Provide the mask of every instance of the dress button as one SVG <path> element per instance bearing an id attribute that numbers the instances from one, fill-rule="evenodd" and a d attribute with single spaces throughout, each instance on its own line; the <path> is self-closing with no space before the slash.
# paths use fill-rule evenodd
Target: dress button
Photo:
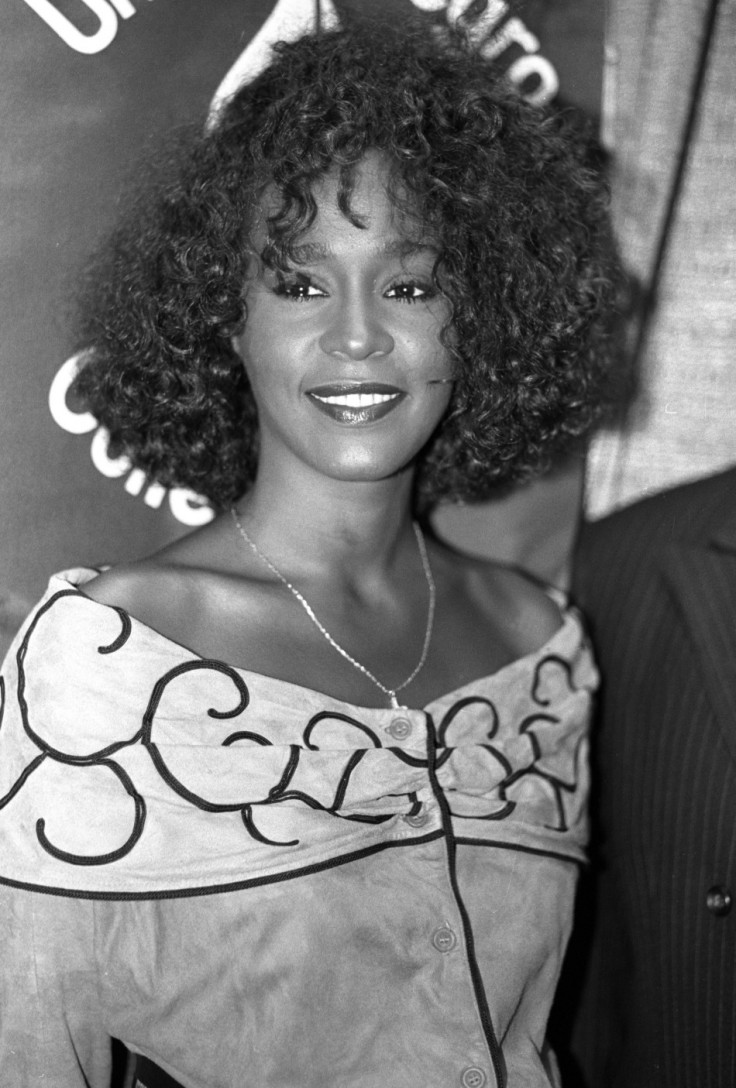
<path id="1" fill-rule="evenodd" d="M 396 740 L 404 740 L 411 734 L 413 727 L 411 722 L 406 717 L 396 717 L 385 730 Z"/>
<path id="2" fill-rule="evenodd" d="M 461 1082 L 464 1088 L 482 1088 L 486 1083 L 486 1075 L 482 1068 L 476 1067 L 469 1067 L 462 1072 Z"/>
<path id="3" fill-rule="evenodd" d="M 432 942 L 434 947 L 439 951 L 443 953 L 447 953 L 453 950 L 457 943 L 456 933 L 446 924 L 437 928 L 432 935 Z"/>
<path id="4" fill-rule="evenodd" d="M 404 822 L 414 828 L 421 828 L 429 821 L 429 814 L 424 805 L 421 805 L 420 809 L 416 812 L 412 814 L 408 814 L 403 817 Z"/>
<path id="5" fill-rule="evenodd" d="M 706 896 L 706 904 L 709 911 L 718 917 L 722 917 L 726 915 L 730 912 L 732 904 L 732 897 L 730 891 L 727 887 L 720 885 L 716 885 L 709 889 Z"/>

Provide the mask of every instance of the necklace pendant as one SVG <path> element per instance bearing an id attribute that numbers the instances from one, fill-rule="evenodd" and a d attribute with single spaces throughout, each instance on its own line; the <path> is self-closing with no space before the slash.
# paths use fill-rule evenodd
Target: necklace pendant
<path id="1" fill-rule="evenodd" d="M 391 708 L 396 710 L 404 708 L 399 703 L 395 692 L 389 690 L 388 695 L 389 693 L 390 704 Z"/>

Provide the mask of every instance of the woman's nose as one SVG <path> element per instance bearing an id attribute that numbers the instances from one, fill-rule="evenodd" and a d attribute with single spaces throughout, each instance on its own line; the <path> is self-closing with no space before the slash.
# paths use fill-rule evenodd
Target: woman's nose
<path id="1" fill-rule="evenodd" d="M 325 353 L 346 359 L 359 360 L 375 356 L 387 355 L 393 350 L 394 340 L 370 301 L 364 300 L 350 300 L 337 307 L 320 337 L 320 346 Z"/>

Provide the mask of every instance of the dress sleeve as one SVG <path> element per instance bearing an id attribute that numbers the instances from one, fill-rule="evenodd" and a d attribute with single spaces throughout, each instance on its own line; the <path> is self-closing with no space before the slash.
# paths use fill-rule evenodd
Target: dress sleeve
<path id="1" fill-rule="evenodd" d="M 71 782 L 72 801 L 63 827 L 55 807 L 50 768 L 58 774 L 75 770 L 76 750 L 69 745 L 84 743 L 81 703 L 75 688 L 66 696 L 63 682 L 71 672 L 69 649 L 79 638 L 75 626 L 44 625 L 51 600 L 74 601 L 79 597 L 69 588 L 45 598 L 24 624 L 11 647 L 0 674 L 0 1087 L 5 1088 L 110 1088 L 112 1043 L 103 1025 L 103 1015 L 99 999 L 95 953 L 95 902 L 53 885 L 42 873 L 42 858 L 54 859 L 39 847 L 38 828 L 42 816 L 48 819 L 50 839 L 62 836 L 64 827 L 77 828 L 82 798 L 76 778 Z M 58 721 L 69 726 L 59 742 L 54 731 Z M 88 866 L 78 865 L 73 868 L 83 874 Z"/>
<path id="2" fill-rule="evenodd" d="M 103 1025 L 94 958 L 94 904 L 88 901 L 34 892 L 0 885 L 0 947 L 2 951 L 2 969 L 0 973 L 0 1085 L 16 1088 L 109 1088 L 111 1075 L 111 1041 Z"/>

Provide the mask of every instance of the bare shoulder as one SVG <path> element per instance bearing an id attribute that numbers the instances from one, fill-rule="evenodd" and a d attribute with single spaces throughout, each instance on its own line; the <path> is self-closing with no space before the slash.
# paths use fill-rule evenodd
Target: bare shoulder
<path id="1" fill-rule="evenodd" d="M 217 535 L 200 531 L 176 541 L 150 556 L 110 568 L 84 585 L 84 593 L 99 603 L 124 609 L 136 618 L 159 630 L 179 626 L 182 619 L 195 615 L 201 601 L 203 584 L 207 577 L 219 569 Z"/>
<path id="2" fill-rule="evenodd" d="M 83 585 L 84 594 L 99 603 L 124 608 L 129 611 L 135 611 L 136 603 L 146 598 L 151 592 L 155 592 L 161 578 L 161 569 L 149 559 L 143 559 L 110 567 Z"/>
<path id="3" fill-rule="evenodd" d="M 535 651 L 546 643 L 562 625 L 564 618 L 560 606 L 534 577 L 517 568 L 484 559 L 453 553 L 452 561 L 463 588 L 463 594 L 483 616 L 487 623 L 497 630 L 499 639 L 516 655 L 522 656 Z"/>
<path id="4" fill-rule="evenodd" d="M 173 635 L 180 627 L 180 617 L 195 610 L 187 580 L 177 570 L 150 558 L 119 565 L 104 572 L 84 585 L 82 590 L 86 596 L 101 604 L 123 609 L 133 618 L 162 633 Z"/>

